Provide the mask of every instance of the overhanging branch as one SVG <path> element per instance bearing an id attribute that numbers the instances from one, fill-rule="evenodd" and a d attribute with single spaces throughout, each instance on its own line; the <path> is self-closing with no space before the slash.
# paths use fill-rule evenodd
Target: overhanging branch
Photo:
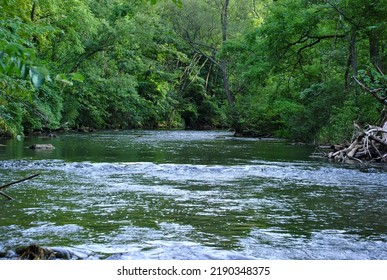
<path id="1" fill-rule="evenodd" d="M 386 106 L 387 106 L 387 98 L 380 96 L 378 93 L 384 90 L 383 88 L 379 88 L 373 89 L 368 88 L 368 87 L 358 80 L 356 76 L 353 76 L 353 78 L 357 84 L 361 86 L 363 90 L 369 93 L 381 103 Z"/>

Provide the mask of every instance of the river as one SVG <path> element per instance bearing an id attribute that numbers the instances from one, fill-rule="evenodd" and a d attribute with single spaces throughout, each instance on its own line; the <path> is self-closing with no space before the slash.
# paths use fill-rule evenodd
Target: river
<path id="1" fill-rule="evenodd" d="M 387 168 L 379 165 L 347 165 L 309 158 L 314 150 L 313 146 L 293 145 L 285 140 L 236 138 L 228 131 L 166 131 L 129 130 L 125 131 L 104 131 L 85 134 L 67 133 L 54 138 L 30 137 L 19 140 L 0 140 L 0 185 L 39 173 L 38 177 L 12 186 L 2 191 L 15 198 L 11 202 L 0 196 L 0 249 L 3 258 L 14 258 L 13 249 L 21 245 L 35 244 L 69 252 L 71 259 L 220 259 L 291 259 L 295 260 L 316 259 L 387 259 Z M 39 143 L 52 143 L 56 150 L 32 150 L 25 147 Z"/>

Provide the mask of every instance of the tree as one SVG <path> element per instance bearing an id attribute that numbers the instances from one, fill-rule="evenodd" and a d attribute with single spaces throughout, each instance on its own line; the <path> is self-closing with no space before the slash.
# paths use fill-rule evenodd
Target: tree
<path id="1" fill-rule="evenodd" d="M 220 65 L 222 73 L 224 86 L 224 90 L 228 100 L 230 107 L 234 107 L 234 98 L 232 93 L 230 92 L 228 72 L 228 65 L 226 57 L 222 57 L 220 63 Z M 221 3 L 221 14 L 222 36 L 222 44 L 226 44 L 228 37 L 228 20 L 229 4 L 229 0 L 225 0 L 225 1 Z"/>
<path id="2" fill-rule="evenodd" d="M 0 38 L 0 123 L 3 133 L 15 135 L 36 130 L 90 127 L 101 128 L 154 127 L 183 127 L 200 128 L 232 126 L 238 133 L 257 136 L 270 135 L 306 140 L 330 141 L 348 136 L 351 132 L 348 126 L 355 119 L 362 123 L 375 123 L 383 112 L 385 93 L 381 91 L 361 95 L 361 90 L 383 79 L 367 70 L 372 63 L 377 73 L 384 73 L 386 65 L 386 9 L 381 0 L 291 0 L 272 1 L 188 0 L 159 1 L 155 0 L 134 1 L 120 0 L 90 1 L 86 0 L 55 1 L 51 0 L 28 1 L 14 0 L 2 3 Z M 50 80 L 57 80 L 62 83 L 43 83 Z"/>
<path id="3" fill-rule="evenodd" d="M 233 58 L 231 54 L 227 53 L 226 46 L 228 44 L 229 38 L 233 38 L 242 35 L 245 29 L 253 24 L 253 16 L 251 13 L 250 1 L 226 1 L 222 0 L 212 1 L 196 1 L 184 0 L 181 10 L 168 4 L 163 12 L 163 16 L 167 22 L 171 23 L 174 29 L 186 43 L 192 54 L 190 56 L 192 60 L 187 66 L 183 80 L 181 89 L 185 89 L 187 85 L 196 82 L 190 79 L 190 73 L 196 73 L 193 79 L 203 78 L 204 87 L 208 96 L 212 96 L 216 95 L 217 100 L 225 100 L 228 104 L 228 116 L 230 120 L 233 116 L 234 98 L 234 90 L 238 90 L 239 86 L 233 87 L 240 82 L 233 79 L 232 69 L 230 73 L 229 61 Z M 223 97 L 218 95 L 221 89 L 223 93 Z M 193 70 L 196 66 L 197 70 Z"/>
<path id="4" fill-rule="evenodd" d="M 249 94 L 236 102 L 240 115 L 240 123 L 243 123 L 243 130 L 267 131 L 267 129 L 276 135 L 308 140 L 318 137 L 327 141 L 329 137 L 346 137 L 336 128 L 332 134 L 332 127 L 337 125 L 343 129 L 352 123 L 353 117 L 367 123 L 375 121 L 379 105 L 373 103 L 365 96 L 359 95 L 351 77 L 360 69 L 372 61 L 371 49 L 367 50 L 372 44 L 367 34 L 372 30 L 378 34 L 378 38 L 383 38 L 384 17 L 381 13 L 384 9 L 379 1 L 344 1 L 276 1 L 271 5 L 262 25 L 252 32 L 241 42 L 236 41 L 228 47 L 242 57 L 255 56 L 255 61 L 248 60 L 239 67 L 246 69 L 240 72 L 242 76 L 251 73 L 248 77 L 252 81 L 245 89 Z M 264 111 L 249 109 L 245 107 L 262 107 Z M 255 126 L 256 119 L 261 119 L 259 127 Z M 378 57 L 383 57 L 381 48 L 379 48 Z M 253 103 L 247 103 L 242 99 L 253 100 Z M 352 112 L 351 116 L 343 112 Z"/>

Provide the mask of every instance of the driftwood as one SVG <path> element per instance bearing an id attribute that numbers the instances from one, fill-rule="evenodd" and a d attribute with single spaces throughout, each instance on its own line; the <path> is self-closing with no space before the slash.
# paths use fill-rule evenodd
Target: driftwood
<path id="1" fill-rule="evenodd" d="M 5 197 L 10 200 L 13 200 L 13 198 L 1 191 L 1 190 L 6 188 L 12 185 L 23 182 L 24 181 L 31 179 L 39 175 L 40 174 L 36 174 L 31 176 L 30 176 L 17 181 L 12 182 L 2 186 L 0 186 L 0 195 L 4 196 Z"/>
<path id="2" fill-rule="evenodd" d="M 382 127 L 370 126 L 365 129 L 360 128 L 360 126 L 354 123 L 357 133 L 354 139 L 351 143 L 340 145 L 335 145 L 331 146 L 332 151 L 326 155 L 328 156 L 326 157 L 340 161 L 354 160 L 359 162 L 368 161 L 384 162 L 387 163 L 387 120 Z"/>

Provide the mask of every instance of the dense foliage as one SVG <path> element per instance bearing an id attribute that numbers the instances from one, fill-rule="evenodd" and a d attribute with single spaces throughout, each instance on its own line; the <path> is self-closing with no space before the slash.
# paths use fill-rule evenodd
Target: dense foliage
<path id="1" fill-rule="evenodd" d="M 383 100 L 386 96 L 386 81 L 383 73 L 386 67 L 386 21 L 387 9 L 382 0 L 280 0 L 276 1 L 232 0 L 98 0 L 71 0 L 67 1 L 45 0 L 3 0 L 0 4 L 0 134 L 14 136 L 37 130 L 74 129 L 81 127 L 108 128 L 232 128 L 243 135 L 270 135 L 302 140 L 338 141 L 351 136 L 353 120 L 363 124 L 377 124 L 385 114 Z M 363 87 L 379 88 L 377 98 Z"/>

